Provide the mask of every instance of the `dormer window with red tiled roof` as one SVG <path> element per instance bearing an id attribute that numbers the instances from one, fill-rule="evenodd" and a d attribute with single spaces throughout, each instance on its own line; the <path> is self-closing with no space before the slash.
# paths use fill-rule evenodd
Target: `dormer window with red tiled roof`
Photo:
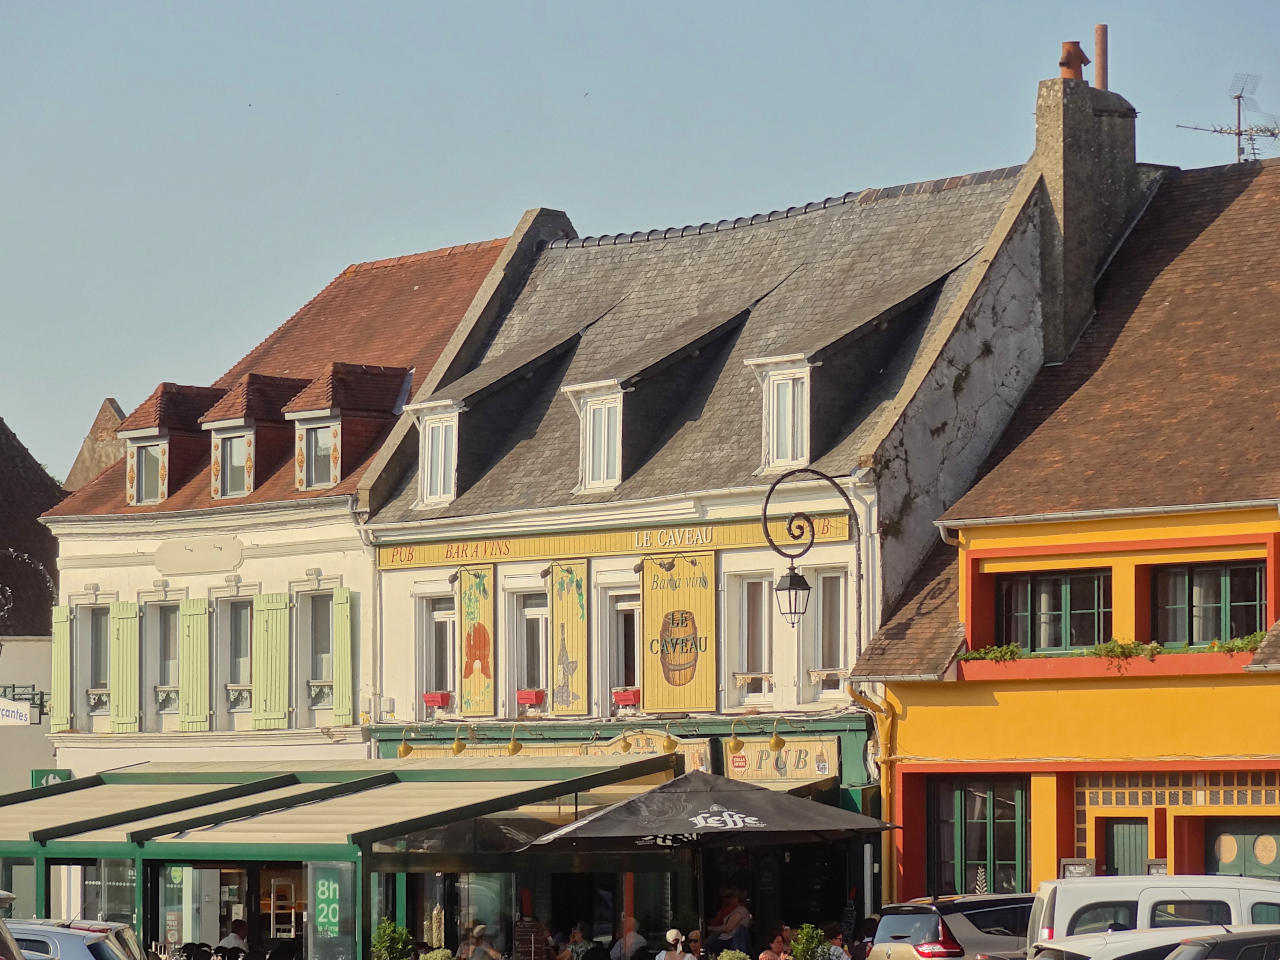
<path id="1" fill-rule="evenodd" d="M 161 503 L 168 497 L 172 474 L 177 470 L 183 478 L 204 459 L 198 447 L 201 415 L 223 397 L 225 391 L 221 389 L 162 383 L 147 399 L 121 423 L 117 435 L 126 442 L 126 502 L 131 506 Z"/>
<path id="2" fill-rule="evenodd" d="M 272 465 L 284 455 L 291 431 L 285 420 L 283 407 L 309 385 L 307 380 L 246 374 L 201 419 L 202 428 L 211 433 L 210 494 L 216 500 L 248 496 L 255 488 L 255 467 L 264 452 Z"/>

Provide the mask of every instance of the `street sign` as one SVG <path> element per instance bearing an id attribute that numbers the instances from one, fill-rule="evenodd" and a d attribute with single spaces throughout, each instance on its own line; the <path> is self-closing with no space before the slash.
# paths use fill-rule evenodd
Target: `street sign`
<path id="1" fill-rule="evenodd" d="M 28 725 L 39 722 L 39 711 L 33 709 L 30 703 L 26 702 L 0 698 L 0 725 Z"/>
<path id="2" fill-rule="evenodd" d="M 33 788 L 73 780 L 73 771 L 66 769 L 32 769 L 31 774 L 31 783 Z"/>

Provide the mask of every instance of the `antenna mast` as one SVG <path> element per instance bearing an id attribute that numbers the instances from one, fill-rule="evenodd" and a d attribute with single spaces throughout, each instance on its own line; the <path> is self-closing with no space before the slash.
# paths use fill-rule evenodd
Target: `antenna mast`
<path id="1" fill-rule="evenodd" d="M 1256 74 L 1239 73 L 1233 78 L 1228 94 L 1235 103 L 1236 121 L 1234 126 L 1218 126 L 1207 127 L 1178 124 L 1179 128 L 1234 136 L 1236 140 L 1236 162 L 1259 159 L 1258 138 L 1280 139 L 1280 120 L 1270 115 L 1262 114 L 1267 123 L 1244 126 L 1244 111 L 1259 113 L 1258 107 L 1252 96 L 1261 80 Z"/>

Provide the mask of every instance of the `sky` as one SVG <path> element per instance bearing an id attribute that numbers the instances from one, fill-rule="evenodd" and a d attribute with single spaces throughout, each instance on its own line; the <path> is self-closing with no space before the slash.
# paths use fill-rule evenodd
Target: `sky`
<path id="1" fill-rule="evenodd" d="M 1091 55 L 1095 22 L 1110 25 L 1110 86 L 1138 108 L 1138 159 L 1190 168 L 1231 162 L 1234 140 L 1176 128 L 1233 121 L 1229 89 L 1235 73 L 1257 73 L 1260 110 L 1280 114 L 1280 2 L 831 2 L 727 0 L 400 2 L 175 2 L 5 0 L 0 35 L 0 173 L 6 186 L 0 230 L 0 415 L 55 477 L 64 478 L 103 398 L 115 397 L 127 414 L 162 381 L 208 385 L 350 264 L 509 235 L 526 208 L 564 209 L 582 236 L 663 227 L 764 212 L 852 191 L 1023 163 L 1033 149 L 1036 81 L 1057 75 L 1061 41 L 1078 39 Z"/>

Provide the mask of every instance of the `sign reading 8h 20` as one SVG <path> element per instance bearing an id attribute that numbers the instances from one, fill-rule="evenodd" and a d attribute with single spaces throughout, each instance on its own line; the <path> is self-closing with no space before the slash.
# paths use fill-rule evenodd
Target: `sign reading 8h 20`
<path id="1" fill-rule="evenodd" d="M 642 708 L 646 713 L 715 711 L 717 694 L 715 554 L 709 553 L 675 555 L 669 558 L 645 559 L 642 574 L 643 665 L 642 681 Z M 662 563 L 674 563 L 671 570 L 663 569 Z"/>

